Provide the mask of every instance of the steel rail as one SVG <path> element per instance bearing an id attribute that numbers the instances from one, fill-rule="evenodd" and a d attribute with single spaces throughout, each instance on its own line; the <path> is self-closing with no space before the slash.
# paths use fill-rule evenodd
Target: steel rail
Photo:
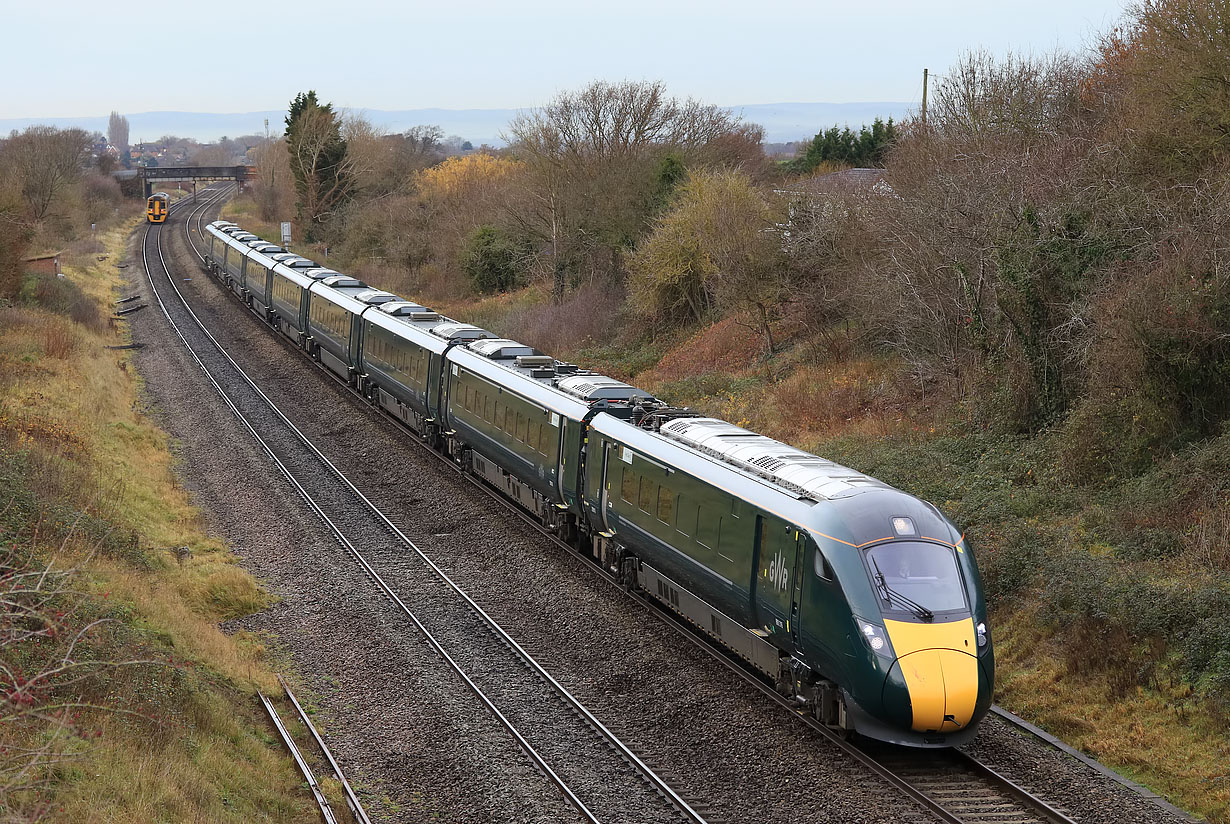
<path id="1" fill-rule="evenodd" d="M 337 824 L 336 818 L 330 805 L 312 771 L 287 730 L 275 708 L 269 698 L 258 691 L 258 695 L 275 727 L 308 785 L 321 812 L 326 824 Z"/>
<path id="2" fill-rule="evenodd" d="M 278 681 L 301 721 L 307 729 L 329 764 L 334 775 L 342 785 L 350 812 L 360 824 L 372 824 L 350 784 L 337 761 L 316 728 L 282 676 L 278 674 Z"/>
<path id="3" fill-rule="evenodd" d="M 561 684 L 406 535 L 343 473 L 314 444 L 282 411 L 225 350 L 192 309 L 175 284 L 164 264 L 170 286 L 179 298 L 185 311 L 242 379 L 313 455 L 331 471 L 399 541 L 409 548 L 458 596 L 462 599 L 475 615 L 535 673 L 590 727 L 627 762 L 631 764 L 645 781 L 686 819 L 697 824 L 704 824 L 705 819 L 664 780 Z M 368 572 L 429 639 L 435 640 L 350 542 L 340 536 L 344 546 Z M 311 498 L 254 429 L 244 420 L 245 425 L 305 499 Z M 478 688 L 436 641 L 438 651 L 474 689 Z M 336 528 L 313 500 L 308 505 L 337 532 Z M 499 717 L 518 741 L 525 740 L 500 713 Z M 168 321 L 174 324 L 150 277 L 151 285 Z M 186 230 L 186 237 L 193 251 L 201 260 L 205 259 Z M 540 766 L 562 784 L 543 760 Z M 207 203 L 191 213 L 190 217 L 204 213 Z M 199 366 L 210 375 L 196 353 L 192 353 Z M 191 348 L 176 326 L 177 334 L 191 352 Z M 228 401 L 228 405 L 239 416 L 238 409 Z M 222 393 L 220 386 L 210 377 L 217 390 Z M 499 712 L 491 702 L 490 709 Z"/>

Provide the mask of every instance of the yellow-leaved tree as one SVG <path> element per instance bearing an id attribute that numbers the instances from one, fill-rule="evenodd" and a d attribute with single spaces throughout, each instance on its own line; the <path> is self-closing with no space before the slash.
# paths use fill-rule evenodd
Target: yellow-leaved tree
<path id="1" fill-rule="evenodd" d="M 692 171 L 679 189 L 671 209 L 656 221 L 653 232 L 629 259 L 631 296 L 636 309 L 665 323 L 702 321 L 714 311 L 724 314 L 739 313 L 763 338 L 768 354 L 775 349 L 772 324 L 788 287 L 777 210 L 746 174 L 736 170 L 712 171 Z"/>

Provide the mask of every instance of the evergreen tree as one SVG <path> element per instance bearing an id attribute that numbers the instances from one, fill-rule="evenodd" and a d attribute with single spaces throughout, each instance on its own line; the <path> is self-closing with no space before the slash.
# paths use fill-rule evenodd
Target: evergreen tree
<path id="1" fill-rule="evenodd" d="M 841 129 L 835 126 L 816 135 L 808 145 L 805 153 L 791 164 L 792 171 L 809 174 L 823 163 L 828 162 L 857 167 L 881 166 L 890 147 L 897 137 L 897 129 L 891 117 L 886 122 L 876 117 L 870 128 L 864 124 L 856 134 L 848 126 Z"/>
<path id="2" fill-rule="evenodd" d="M 314 91 L 297 94 L 291 104 L 286 119 L 285 137 L 297 194 L 298 221 L 304 232 L 305 241 L 319 240 L 319 230 L 336 208 L 347 200 L 352 191 L 353 179 L 348 161 L 346 141 L 341 136 L 340 120 L 330 104 L 321 105 Z"/>

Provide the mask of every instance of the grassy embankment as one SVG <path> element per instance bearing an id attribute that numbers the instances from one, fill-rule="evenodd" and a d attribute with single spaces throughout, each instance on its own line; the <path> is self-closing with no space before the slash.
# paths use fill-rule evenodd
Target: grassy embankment
<path id="1" fill-rule="evenodd" d="M 13 781 L 21 748 L 48 747 L 26 778 L 11 785 L 2 805 L 7 812 L 26 816 L 42 809 L 49 821 L 313 821 L 318 816 L 300 777 L 255 699 L 255 691 L 279 692 L 262 640 L 248 633 L 223 634 L 218 623 L 265 608 L 271 600 L 218 538 L 207 533 L 200 515 L 176 480 L 169 438 L 141 410 L 141 383 L 124 352 L 104 348 L 127 342 L 126 325 L 107 319 L 123 282 L 118 266 L 135 219 L 131 217 L 64 256 L 65 278 L 28 276 L 18 302 L 0 308 L 0 531 L 6 575 L 46 566 L 71 572 L 34 618 L 5 617 L 5 631 L 31 623 L 45 631 L 23 642 L 8 634 L 0 655 L 15 675 L 1 704 L 10 722 L 0 725 L 0 781 Z M 65 655 L 67 641 L 85 629 L 71 657 L 81 663 L 75 672 L 28 684 Z M 42 709 L 38 714 L 15 715 L 22 709 Z"/>

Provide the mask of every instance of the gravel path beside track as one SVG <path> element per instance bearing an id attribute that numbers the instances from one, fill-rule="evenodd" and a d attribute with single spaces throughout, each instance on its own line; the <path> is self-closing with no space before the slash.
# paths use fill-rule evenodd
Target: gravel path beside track
<path id="1" fill-rule="evenodd" d="M 830 745 L 798 726 L 747 686 L 609 586 L 598 572 L 511 518 L 415 446 L 400 430 L 344 391 L 262 326 L 194 263 L 178 229 L 170 246 L 188 298 L 219 340 L 291 417 L 387 514 L 566 686 L 653 765 L 670 767 L 672 785 L 690 799 L 706 802 L 711 819 L 753 822 L 833 821 L 876 822 L 926 821 L 926 815 L 847 763 Z M 371 594 L 359 573 L 225 410 L 158 313 L 144 312 L 133 318 L 134 339 L 149 344 L 135 359 L 164 426 L 181 442 L 184 481 L 252 571 L 284 600 L 242 626 L 274 633 L 298 670 L 319 678 L 307 684 L 327 709 L 326 736 L 356 782 L 390 799 L 383 809 L 395 821 L 557 821 L 564 809 L 549 787 L 409 627 Z M 1080 821 L 1116 823 L 1166 821 L 1158 809 L 1072 760 L 995 722 L 987 725 L 975 748 L 1010 777 L 1036 789 L 1065 787 L 1057 799 Z M 411 580 L 403 548 L 368 547 L 371 559 L 396 589 Z"/>

